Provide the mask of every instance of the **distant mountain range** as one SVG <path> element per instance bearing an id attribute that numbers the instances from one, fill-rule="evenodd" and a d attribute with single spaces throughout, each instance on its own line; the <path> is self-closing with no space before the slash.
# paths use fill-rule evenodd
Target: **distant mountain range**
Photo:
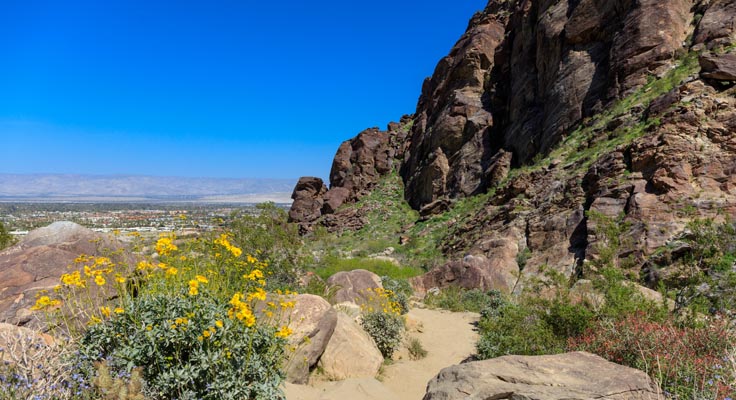
<path id="1" fill-rule="evenodd" d="M 235 179 L 213 178 L 163 177 L 151 176 L 47 174 L 0 174 L 0 201 L 27 200 L 56 201 L 72 201 L 76 200 L 89 201 L 189 201 L 222 202 L 259 202 L 263 201 L 290 202 L 290 195 L 296 181 L 291 179 Z"/>

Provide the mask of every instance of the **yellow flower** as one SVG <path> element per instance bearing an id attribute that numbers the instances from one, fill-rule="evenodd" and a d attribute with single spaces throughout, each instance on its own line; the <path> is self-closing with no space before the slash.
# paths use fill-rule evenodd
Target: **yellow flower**
<path id="1" fill-rule="evenodd" d="M 258 260 L 251 255 L 249 254 L 247 255 L 246 256 L 246 260 L 248 263 L 252 263 L 252 264 L 257 262 Z"/>
<path id="2" fill-rule="evenodd" d="M 105 285 L 106 281 L 105 278 L 100 275 L 99 275 L 95 277 L 95 282 L 98 286 L 102 286 Z"/>
<path id="3" fill-rule="evenodd" d="M 61 276 L 61 280 L 64 285 L 70 286 L 85 287 L 86 285 L 85 281 L 82 281 L 80 271 L 75 271 L 69 274 L 64 274 Z"/>
<path id="4" fill-rule="evenodd" d="M 204 330 L 202 334 L 203 337 L 205 338 L 209 338 L 211 334 L 209 330 Z"/>
<path id="5" fill-rule="evenodd" d="M 186 261 L 187 259 L 187 257 L 183 255 L 181 256 L 180 257 L 180 261 Z"/>
<path id="6" fill-rule="evenodd" d="M 100 311 L 104 316 L 109 318 L 111 314 L 111 310 L 109 307 L 105 306 L 101 307 L 100 306 Z"/>
<path id="7" fill-rule="evenodd" d="M 164 263 L 159 263 L 158 266 L 158 268 L 165 270 L 168 268 L 168 265 Z"/>
<path id="8" fill-rule="evenodd" d="M 220 320 L 219 320 L 215 321 L 215 323 L 216 327 L 221 328 L 223 328 L 223 322 Z"/>
<path id="9" fill-rule="evenodd" d="M 170 237 L 163 236 L 159 238 L 156 244 L 156 251 L 161 255 L 167 255 L 174 251 L 178 250 L 178 247 L 173 243 L 174 237 L 173 235 L 169 236 Z"/>
<path id="10" fill-rule="evenodd" d="M 144 261 L 140 261 L 137 265 L 137 270 L 142 270 L 151 269 L 155 267 L 149 262 L 145 261 Z"/>
<path id="11" fill-rule="evenodd" d="M 294 331 L 287 326 L 283 326 L 276 332 L 275 336 L 278 337 L 282 338 L 286 338 L 292 334 L 293 332 Z"/>
<path id="12" fill-rule="evenodd" d="M 174 267 L 169 267 L 166 271 L 166 275 L 169 276 L 174 276 L 178 273 L 178 269 Z"/>
<path id="13" fill-rule="evenodd" d="M 124 309 L 120 307 L 116 307 L 114 310 L 114 313 L 119 314 L 120 314 L 124 313 Z"/>
<path id="14" fill-rule="evenodd" d="M 89 325 L 93 325 L 98 324 L 102 322 L 102 320 L 97 317 L 91 315 L 90 320 L 88 323 Z"/>
<path id="15" fill-rule="evenodd" d="M 256 290 L 248 295 L 247 300 L 250 301 L 254 299 L 259 299 L 257 300 L 265 301 L 266 299 L 266 291 L 261 288 L 257 288 Z"/>
<path id="16" fill-rule="evenodd" d="M 188 292 L 190 296 L 194 296 L 198 294 L 199 293 L 198 290 L 199 282 L 196 280 L 190 280 L 188 284 L 189 286 L 189 292 Z"/>
<path id="17" fill-rule="evenodd" d="M 119 274 L 116 274 L 115 279 L 116 282 L 119 283 L 125 283 L 126 279 L 126 278 Z"/>
<path id="18" fill-rule="evenodd" d="M 151 325 L 147 325 L 149 326 L 146 326 L 146 331 L 152 331 L 153 327 Z"/>
<path id="19" fill-rule="evenodd" d="M 50 307 L 54 307 L 60 305 L 61 301 L 57 299 L 52 299 L 48 296 L 40 296 L 37 300 L 34 306 L 31 307 L 31 310 L 42 310 Z"/>
<path id="20" fill-rule="evenodd" d="M 195 278 L 199 283 L 207 284 L 209 282 L 207 278 L 205 276 L 201 275 L 196 275 Z"/>

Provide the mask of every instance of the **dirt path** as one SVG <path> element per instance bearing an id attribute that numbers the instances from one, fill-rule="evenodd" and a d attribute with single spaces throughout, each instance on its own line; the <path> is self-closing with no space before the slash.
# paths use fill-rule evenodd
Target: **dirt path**
<path id="1" fill-rule="evenodd" d="M 286 384 L 287 400 L 339 400 L 343 399 L 360 400 L 421 400 L 425 392 L 427 383 L 443 368 L 456 364 L 473 354 L 477 336 L 473 323 L 478 320 L 478 315 L 473 313 L 456 313 L 445 311 L 414 308 L 408 314 L 408 318 L 412 321 L 411 325 L 417 324 L 421 329 L 410 329 L 407 336 L 418 338 L 429 354 L 423 359 L 414 361 L 409 359 L 407 351 L 403 348 L 397 355 L 398 360 L 384 367 L 379 379 L 353 379 L 337 382 L 317 382 L 310 386 Z"/>

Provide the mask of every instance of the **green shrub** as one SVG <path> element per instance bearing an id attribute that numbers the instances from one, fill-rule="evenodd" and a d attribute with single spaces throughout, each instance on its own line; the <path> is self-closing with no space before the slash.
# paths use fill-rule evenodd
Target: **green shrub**
<path id="1" fill-rule="evenodd" d="M 365 331 L 372 337 L 385 359 L 390 359 L 397 348 L 401 345 L 404 329 L 404 323 L 402 317 L 396 313 L 390 312 L 372 311 L 364 314 L 362 318 L 362 325 Z"/>
<path id="2" fill-rule="evenodd" d="M 399 306 L 401 314 L 406 314 L 409 310 L 409 299 L 413 293 L 413 291 L 407 280 L 403 279 L 397 279 L 387 276 L 382 276 L 381 279 L 383 288 L 390 292 L 390 300 Z"/>
<path id="3" fill-rule="evenodd" d="M 418 360 L 426 357 L 428 353 L 426 349 L 423 346 L 420 340 L 416 338 L 410 338 L 408 344 L 407 349 L 409 353 L 409 357 L 413 360 Z"/>
<path id="4" fill-rule="evenodd" d="M 498 302 L 498 296 L 501 294 L 496 291 L 484 292 L 479 289 L 472 289 L 468 290 L 454 286 L 450 286 L 443 289 L 437 294 L 427 294 L 424 300 L 425 304 L 432 307 L 445 309 L 456 312 L 464 311 L 477 312 L 482 312 L 485 308 L 490 307 Z"/>
<path id="5" fill-rule="evenodd" d="M 275 328 L 267 325 L 251 325 L 228 316 L 232 306 L 203 292 L 194 297 L 184 293 L 178 296 L 156 295 L 138 297 L 132 301 L 123 313 L 116 314 L 108 320 L 90 327 L 80 342 L 79 352 L 82 359 L 90 361 L 105 360 L 113 375 L 129 373 L 139 367 L 147 384 L 148 396 L 155 399 L 177 398 L 182 399 L 269 399 L 282 397 L 279 387 L 283 376 L 279 368 L 283 357 L 284 339 L 278 336 Z M 86 373 L 93 371 L 87 366 Z"/>
<path id="6" fill-rule="evenodd" d="M 15 243 L 15 239 L 7 230 L 4 224 L 0 220 L 0 250 L 10 246 Z"/>
<path id="7" fill-rule="evenodd" d="M 481 333 L 480 339 L 476 346 L 477 354 L 481 359 L 492 358 L 511 354 L 528 355 L 553 354 L 564 350 L 565 340 L 556 336 L 552 327 L 548 324 L 547 319 L 533 309 L 511 303 L 507 303 L 496 310 L 495 313 L 479 322 L 479 329 Z"/>

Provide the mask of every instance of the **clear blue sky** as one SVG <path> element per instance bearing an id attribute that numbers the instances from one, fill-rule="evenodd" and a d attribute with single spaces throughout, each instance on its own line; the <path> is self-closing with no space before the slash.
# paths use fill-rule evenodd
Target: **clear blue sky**
<path id="1" fill-rule="evenodd" d="M 484 0 L 269 1 L 73 1 L 0 0 L 0 173 L 135 174 L 173 176 L 291 178 L 303 175 L 327 176 L 337 146 L 364 128 L 384 125 L 414 111 L 422 82 L 464 31 L 472 14 L 485 6 Z"/>

